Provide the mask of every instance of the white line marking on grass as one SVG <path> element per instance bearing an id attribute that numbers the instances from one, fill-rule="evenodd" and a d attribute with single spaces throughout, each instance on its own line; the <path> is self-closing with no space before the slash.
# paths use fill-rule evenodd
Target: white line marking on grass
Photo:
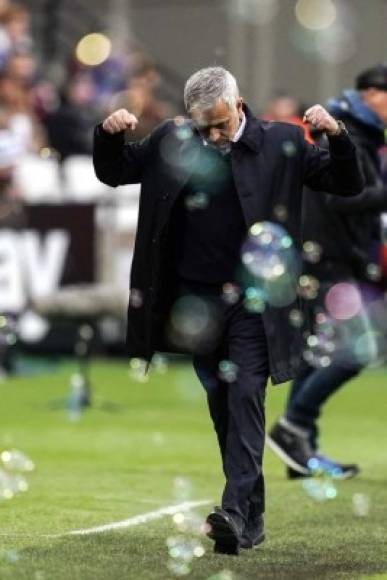
<path id="1" fill-rule="evenodd" d="M 207 505 L 212 502 L 209 500 L 203 500 L 199 501 L 187 501 L 180 504 L 165 507 L 155 511 L 139 515 L 122 521 L 114 522 L 91 528 L 75 530 L 61 534 L 55 536 L 78 535 L 85 535 L 126 528 L 135 526 L 155 520 L 159 519 L 167 515 L 172 515 L 179 512 L 189 511 L 192 508 Z"/>

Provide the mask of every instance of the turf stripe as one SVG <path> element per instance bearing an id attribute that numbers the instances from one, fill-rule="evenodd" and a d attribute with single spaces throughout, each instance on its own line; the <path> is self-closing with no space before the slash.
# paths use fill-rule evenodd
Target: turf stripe
<path id="1" fill-rule="evenodd" d="M 114 522 L 91 528 L 74 530 L 60 535 L 84 535 L 98 533 L 140 525 L 147 522 L 159 519 L 167 515 L 172 515 L 179 512 L 189 511 L 192 508 L 207 505 L 212 502 L 209 500 L 202 500 L 200 501 L 187 501 L 177 505 L 167 506 L 155 511 L 142 514 L 133 517 L 122 521 Z"/>

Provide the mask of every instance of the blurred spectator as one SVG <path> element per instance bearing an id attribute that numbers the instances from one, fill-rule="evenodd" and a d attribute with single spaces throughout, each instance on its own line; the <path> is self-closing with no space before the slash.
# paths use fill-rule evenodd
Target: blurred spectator
<path id="1" fill-rule="evenodd" d="M 303 118 L 304 106 L 299 102 L 297 98 L 285 93 L 277 93 L 269 102 L 264 112 L 260 117 L 269 121 L 275 121 L 291 123 L 299 126 L 303 128 L 306 140 L 313 144 L 313 140 L 311 136 L 309 126 L 303 122 Z"/>
<path id="2" fill-rule="evenodd" d="M 62 91 L 61 99 L 57 108 L 47 115 L 44 121 L 48 135 L 49 143 L 59 154 L 62 160 L 71 155 L 83 154 L 90 155 L 92 150 L 92 141 L 93 129 L 96 121 L 97 115 L 94 105 L 96 88 L 90 75 L 86 73 L 78 73 L 73 77 L 68 79 Z"/>
<path id="3" fill-rule="evenodd" d="M 9 227 L 21 227 L 24 223 L 23 203 L 18 198 L 13 182 L 13 175 L 14 169 L 21 152 L 20 142 L 18 138 L 9 126 L 9 116 L 0 109 L 0 228 Z"/>
<path id="4" fill-rule="evenodd" d="M 18 143 L 19 150 L 21 155 L 27 152 L 39 151 L 45 142 L 42 130 L 34 116 L 29 93 L 13 79 L 5 74 L 0 75 L 0 106 L 3 112 L 3 116 L 7 118 L 7 128 L 14 136 Z"/>
<path id="5" fill-rule="evenodd" d="M 6 63 L 9 56 L 12 52 L 19 51 L 27 52 L 32 50 L 32 42 L 30 34 L 30 17 L 28 11 L 24 8 L 15 4 L 9 4 L 3 1 L 0 5 L 0 68 L 3 68 Z"/>
<path id="6" fill-rule="evenodd" d="M 168 117 L 173 116 L 172 107 L 167 103 L 161 100 L 157 93 L 161 82 L 160 76 L 153 61 L 144 55 L 139 55 L 137 64 L 133 71 L 126 90 L 113 98 L 110 107 L 110 112 L 119 108 L 125 108 L 135 115 L 140 121 L 134 132 L 130 133 L 130 140 L 138 140 L 149 134 L 155 126 Z"/>

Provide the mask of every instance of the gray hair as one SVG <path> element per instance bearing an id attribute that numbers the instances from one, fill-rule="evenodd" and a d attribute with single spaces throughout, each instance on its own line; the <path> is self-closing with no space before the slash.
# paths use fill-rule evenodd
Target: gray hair
<path id="1" fill-rule="evenodd" d="M 228 104 L 230 108 L 234 106 L 239 95 L 239 91 L 236 79 L 229 71 L 222 67 L 208 67 L 199 70 L 195 73 L 187 80 L 184 91 L 184 101 L 186 109 L 189 114 L 193 111 L 203 111 L 207 110 L 213 106 L 215 102 L 219 99 Z"/>

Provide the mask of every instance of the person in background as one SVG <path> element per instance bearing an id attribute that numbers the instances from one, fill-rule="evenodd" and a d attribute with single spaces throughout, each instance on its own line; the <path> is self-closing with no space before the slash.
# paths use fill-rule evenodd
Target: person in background
<path id="1" fill-rule="evenodd" d="M 296 97 L 283 92 L 279 92 L 269 100 L 265 111 L 261 117 L 266 120 L 292 123 L 302 128 L 306 139 L 309 143 L 313 143 L 313 139 L 312 139 L 309 125 L 303 121 L 303 112 L 306 108 L 299 101 Z"/>
<path id="2" fill-rule="evenodd" d="M 4 68 L 11 54 L 15 52 L 32 52 L 33 46 L 30 31 L 30 16 L 28 11 L 22 6 L 16 4 L 5 2 L 0 3 L 0 69 Z"/>
<path id="3" fill-rule="evenodd" d="M 61 98 L 57 106 L 45 116 L 44 121 L 50 147 L 54 148 L 59 154 L 61 161 L 72 155 L 92 155 L 93 130 L 97 116 L 94 106 L 95 86 L 91 77 L 86 73 L 79 73 L 68 79 L 63 88 Z"/>
<path id="4" fill-rule="evenodd" d="M 114 98 L 110 104 L 110 110 L 116 110 L 121 107 L 131 111 L 138 118 L 139 123 L 133 133 L 133 139 L 141 139 L 150 133 L 160 122 L 169 117 L 173 116 L 174 112 L 169 104 L 159 98 L 158 91 L 161 81 L 160 75 L 152 59 L 138 53 L 136 65 L 132 68 L 131 75 L 129 79 L 127 89 L 118 95 L 118 98 Z"/>
<path id="5" fill-rule="evenodd" d="M 316 277 L 321 283 L 320 294 L 315 305 L 316 320 L 324 321 L 329 313 L 329 303 L 328 292 L 339 283 L 348 283 L 347 289 L 355 288 L 360 294 L 362 299 L 361 317 L 366 328 L 378 324 L 378 320 L 369 316 L 375 309 L 382 308 L 379 260 L 381 245 L 380 215 L 387 210 L 387 186 L 382 177 L 379 152 L 384 144 L 385 128 L 387 124 L 387 65 L 379 65 L 362 71 L 356 79 L 356 89 L 344 91 L 339 97 L 328 102 L 328 110 L 337 118 L 343 121 L 356 145 L 367 185 L 361 194 L 353 198 L 344 198 L 330 195 L 324 196 L 311 192 L 304 196 L 303 215 L 303 226 L 304 240 L 319 246 L 322 258 L 314 263 L 306 262 L 307 273 Z M 267 438 L 268 444 L 287 465 L 289 477 L 312 474 L 310 459 L 317 458 L 319 467 L 346 479 L 359 473 L 356 464 L 343 465 L 321 454 L 319 450 L 317 422 L 324 404 L 347 382 L 358 375 L 368 361 L 364 359 L 365 354 L 357 349 L 354 335 L 347 346 L 336 344 L 337 354 L 333 353 L 331 363 L 317 369 L 310 364 L 299 375 L 292 385 L 284 414 L 272 428 Z M 344 301 L 350 300 L 347 290 Z M 320 327 L 315 323 L 315 335 Z M 375 328 L 385 335 L 385 329 Z"/>

